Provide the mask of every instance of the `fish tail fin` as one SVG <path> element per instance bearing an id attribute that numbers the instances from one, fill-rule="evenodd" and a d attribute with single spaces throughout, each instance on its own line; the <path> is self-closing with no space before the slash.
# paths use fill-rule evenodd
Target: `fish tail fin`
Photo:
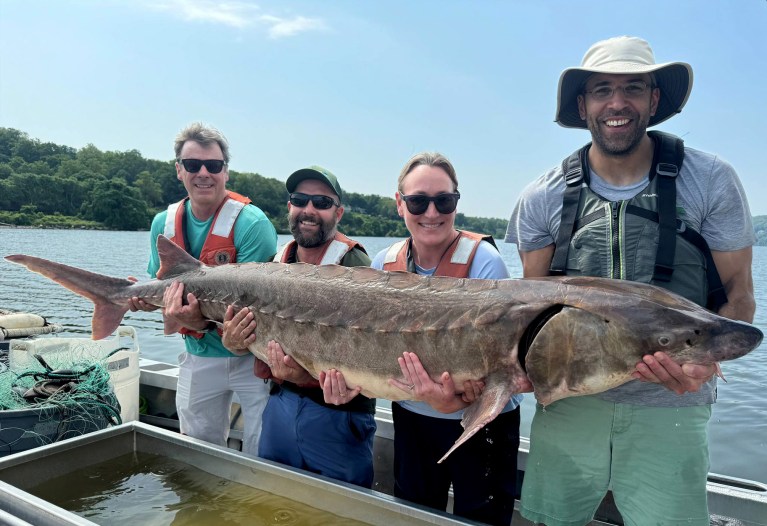
<path id="1" fill-rule="evenodd" d="M 125 279 L 111 277 L 43 259 L 31 256 L 21 255 L 9 255 L 4 259 L 25 266 L 29 270 L 40 274 L 63 286 L 75 293 L 91 300 L 95 306 L 92 322 L 92 338 L 96 340 L 101 339 L 111 334 L 119 325 L 124 315 L 129 309 L 127 301 L 113 299 L 118 292 L 133 285 L 132 281 Z"/>
<path id="2" fill-rule="evenodd" d="M 489 375 L 485 383 L 485 387 L 480 396 L 474 403 L 464 410 L 464 414 L 461 424 L 465 430 L 454 444 L 438 462 L 442 462 L 454 451 L 500 414 L 512 395 L 516 390 L 503 373 Z"/>

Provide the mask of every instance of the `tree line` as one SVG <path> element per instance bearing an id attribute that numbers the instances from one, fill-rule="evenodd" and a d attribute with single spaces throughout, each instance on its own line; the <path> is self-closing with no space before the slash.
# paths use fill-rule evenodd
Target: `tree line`
<path id="1" fill-rule="evenodd" d="M 177 179 L 173 160 L 163 161 L 144 158 L 138 150 L 116 151 L 102 151 L 91 144 L 79 149 L 38 140 L 19 130 L 0 127 L 0 225 L 27 226 L 45 228 L 69 228 L 127 230 L 148 230 L 153 216 L 186 195 L 184 187 Z M 345 213 L 341 229 L 349 236 L 405 237 L 409 234 L 397 212 L 394 198 L 348 192 L 344 197 Z M 283 180 L 265 177 L 257 173 L 230 171 L 229 189 L 249 197 L 270 219 L 279 233 L 289 234 L 286 212 L 288 196 Z M 503 237 L 506 229 L 506 219 L 468 217 L 458 212 L 455 223 L 457 228 Z"/>

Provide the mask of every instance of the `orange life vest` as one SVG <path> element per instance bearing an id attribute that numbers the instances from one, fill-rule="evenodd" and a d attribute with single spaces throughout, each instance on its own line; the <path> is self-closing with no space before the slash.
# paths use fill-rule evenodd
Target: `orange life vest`
<path id="1" fill-rule="evenodd" d="M 495 243 L 492 237 L 468 231 L 459 231 L 458 241 L 454 241 L 442 257 L 434 273 L 435 276 L 444 276 L 460 278 L 468 277 L 471 265 L 475 254 L 480 242 L 484 240 L 490 243 L 495 247 Z M 383 270 L 390 271 L 408 271 L 408 260 L 412 261 L 411 251 L 412 237 L 389 246 L 384 259 Z"/>
<path id="2" fill-rule="evenodd" d="M 244 207 L 251 203 L 250 199 L 234 192 L 228 191 L 227 196 L 214 215 L 214 219 L 201 251 L 199 259 L 202 263 L 212 266 L 236 262 L 236 249 L 234 243 L 234 225 L 239 214 Z M 186 197 L 182 200 L 169 206 L 166 219 L 164 235 L 176 244 L 188 252 L 184 237 L 185 219 L 185 202 L 190 198 Z"/>

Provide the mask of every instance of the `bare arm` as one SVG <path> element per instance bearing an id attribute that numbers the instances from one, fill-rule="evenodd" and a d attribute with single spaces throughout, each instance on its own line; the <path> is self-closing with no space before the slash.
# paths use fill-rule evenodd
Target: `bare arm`
<path id="1" fill-rule="evenodd" d="M 523 268 L 523 277 L 543 277 L 549 275 L 549 270 L 556 246 L 552 244 L 541 249 L 527 252 L 519 251 L 519 253 Z"/>
<path id="2" fill-rule="evenodd" d="M 719 309 L 718 314 L 727 318 L 752 323 L 755 311 L 754 289 L 752 275 L 752 248 L 749 247 L 741 250 L 725 252 L 717 251 L 712 251 L 712 255 L 727 295 L 728 302 Z"/>

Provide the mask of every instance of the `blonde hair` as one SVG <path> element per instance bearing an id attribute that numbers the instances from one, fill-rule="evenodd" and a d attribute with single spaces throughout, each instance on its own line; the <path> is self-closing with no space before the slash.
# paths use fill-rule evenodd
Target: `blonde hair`
<path id="1" fill-rule="evenodd" d="M 443 169 L 451 180 L 454 186 L 454 191 L 458 191 L 458 182 L 456 172 L 451 162 L 445 156 L 438 152 L 422 152 L 415 155 L 409 159 L 401 171 L 398 180 L 398 192 L 402 193 L 403 181 L 408 174 L 417 167 L 423 165 L 439 168 Z"/>

